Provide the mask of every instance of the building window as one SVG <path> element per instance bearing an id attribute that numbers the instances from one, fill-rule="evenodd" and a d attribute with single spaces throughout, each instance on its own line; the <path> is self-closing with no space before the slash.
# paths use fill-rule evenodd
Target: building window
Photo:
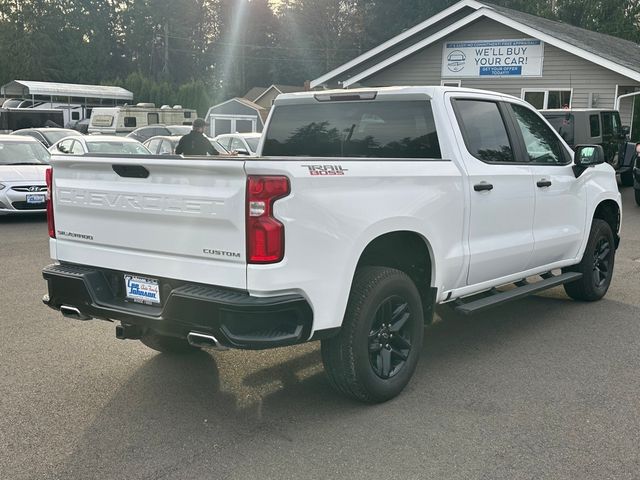
<path id="1" fill-rule="evenodd" d="M 461 80 L 441 80 L 441 86 L 454 87 L 460 87 L 461 85 Z"/>
<path id="2" fill-rule="evenodd" d="M 522 93 L 521 98 L 528 102 L 537 109 L 550 109 L 571 108 L 572 90 L 568 89 L 564 90 L 538 89 L 522 89 Z"/>

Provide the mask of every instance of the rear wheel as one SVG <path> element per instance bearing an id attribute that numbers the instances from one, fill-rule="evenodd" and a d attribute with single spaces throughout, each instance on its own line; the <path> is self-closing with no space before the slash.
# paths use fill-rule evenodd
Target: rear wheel
<path id="1" fill-rule="evenodd" d="M 382 267 L 363 267 L 356 272 L 342 328 L 337 336 L 324 340 L 321 347 L 323 362 L 332 386 L 345 395 L 365 402 L 374 403 L 386 401 L 398 395 L 408 383 L 417 365 L 423 341 L 424 321 L 420 295 L 413 281 L 404 273 L 398 270 Z"/>
<path id="2" fill-rule="evenodd" d="M 150 348 L 163 353 L 178 354 L 185 354 L 194 352 L 201 349 L 192 346 L 184 339 L 163 335 L 152 332 L 147 332 L 139 339 L 143 344 Z"/>
<path id="3" fill-rule="evenodd" d="M 565 292 L 573 299 L 587 301 L 593 301 L 601 299 L 607 292 L 612 278 L 615 258 L 615 246 L 613 234 L 610 225 L 603 220 L 595 218 L 593 221 L 589 238 L 582 260 L 579 264 L 564 270 L 579 272 L 583 274 L 581 279 L 564 285 Z"/>

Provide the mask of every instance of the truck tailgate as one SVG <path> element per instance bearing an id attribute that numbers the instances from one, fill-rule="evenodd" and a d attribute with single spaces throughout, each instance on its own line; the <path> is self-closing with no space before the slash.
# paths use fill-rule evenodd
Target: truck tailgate
<path id="1" fill-rule="evenodd" d="M 154 277 L 169 278 L 246 289 L 245 203 L 246 178 L 243 159 L 186 159 L 155 157 L 86 157 L 54 156 L 51 161 L 53 168 L 53 198 L 56 238 L 51 244 L 52 256 L 59 261 L 89 265 Z"/>

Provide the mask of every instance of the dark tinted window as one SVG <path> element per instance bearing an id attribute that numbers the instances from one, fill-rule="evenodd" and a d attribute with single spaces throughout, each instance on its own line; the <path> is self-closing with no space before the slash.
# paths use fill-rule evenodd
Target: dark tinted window
<path id="1" fill-rule="evenodd" d="M 552 109 L 557 108 L 568 108 L 570 104 L 571 100 L 571 90 L 565 90 L 561 91 L 548 91 L 548 99 L 546 108 Z"/>
<path id="2" fill-rule="evenodd" d="M 571 147 L 575 144 L 574 121 L 574 115 L 569 113 L 543 113 L 543 115 L 552 126 Z"/>
<path id="3" fill-rule="evenodd" d="M 600 134 L 600 126 L 599 119 L 598 115 L 590 115 L 589 119 L 590 123 L 590 136 L 593 137 L 598 137 Z"/>
<path id="4" fill-rule="evenodd" d="M 390 158 L 442 158 L 431 108 L 430 101 L 376 101 L 372 102 L 341 102 L 311 105 L 288 105 L 276 107 L 266 137 L 262 155 L 269 156 L 361 157 Z"/>
<path id="5" fill-rule="evenodd" d="M 564 164 L 568 159 L 564 154 L 560 142 L 554 132 L 535 112 L 523 106 L 522 105 L 511 105 L 522 134 L 528 156 L 528 160 L 535 163 L 554 164 Z"/>
<path id="6" fill-rule="evenodd" d="M 127 127 L 136 127 L 136 118 L 134 117 L 124 117 L 124 126 Z"/>
<path id="7" fill-rule="evenodd" d="M 618 112 L 601 112 L 602 124 L 602 132 L 604 135 L 621 134 L 621 124 Z"/>
<path id="8" fill-rule="evenodd" d="M 465 143 L 468 151 L 478 159 L 488 162 L 511 162 L 515 161 L 511 145 L 504 122 L 497 103 L 488 101 L 458 99 L 455 103 L 459 122 L 464 134 Z"/>

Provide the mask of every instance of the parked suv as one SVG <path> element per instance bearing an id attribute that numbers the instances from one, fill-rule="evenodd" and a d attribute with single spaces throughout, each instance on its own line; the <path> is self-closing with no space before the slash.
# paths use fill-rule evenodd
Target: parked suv
<path id="1" fill-rule="evenodd" d="M 628 141 L 629 127 L 622 127 L 619 112 L 615 110 L 591 109 L 551 109 L 539 111 L 559 133 L 573 150 L 576 145 L 587 144 L 594 144 L 603 146 L 606 162 L 611 164 L 619 175 L 623 186 L 633 186 L 633 164 L 634 144 Z"/>

